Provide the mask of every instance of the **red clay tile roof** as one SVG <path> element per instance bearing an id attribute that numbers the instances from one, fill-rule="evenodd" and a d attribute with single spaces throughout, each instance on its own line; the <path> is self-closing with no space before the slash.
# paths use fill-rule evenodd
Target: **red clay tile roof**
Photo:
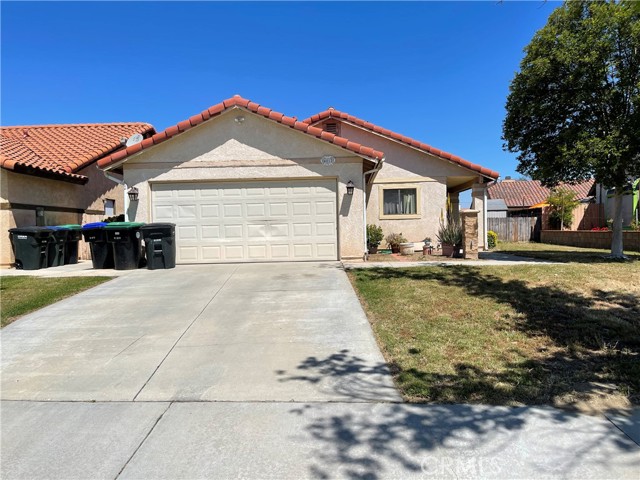
<path id="1" fill-rule="evenodd" d="M 328 110 L 321 112 L 302 121 L 312 125 L 318 122 L 329 118 L 333 118 L 341 121 L 345 121 L 405 144 L 457 164 L 491 178 L 496 179 L 499 177 L 499 173 L 468 161 L 460 157 L 433 147 L 429 145 L 400 134 L 389 130 L 341 111 L 330 108 Z"/>
<path id="2" fill-rule="evenodd" d="M 384 156 L 383 152 L 377 151 L 371 148 L 327 132 L 299 121 L 294 117 L 289 117 L 249 100 L 236 95 L 213 106 L 161 132 L 156 134 L 140 143 L 114 153 L 98 161 L 98 166 L 102 168 L 121 162 L 131 155 L 163 142 L 219 115 L 231 108 L 237 107 L 242 108 L 271 120 L 338 146 L 362 156 L 376 160 L 382 160 Z"/>
<path id="3" fill-rule="evenodd" d="M 487 190 L 488 199 L 503 199 L 509 208 L 527 208 L 531 206 L 545 201 L 551 192 L 551 189 L 541 185 L 540 181 L 534 180 L 505 180 L 490 185 Z M 567 184 L 562 184 L 558 187 L 570 189 L 576 193 L 578 201 L 587 198 L 596 180 L 591 179 L 575 185 Z"/>
<path id="4" fill-rule="evenodd" d="M 139 133 L 143 135 L 155 133 L 154 127 L 145 123 L 115 123 L 107 124 L 40 125 L 0 127 L 0 166 L 5 169 L 79 182 L 86 181 L 86 177 L 76 174 L 76 172 L 102 157 L 121 147 L 121 139 Z"/>

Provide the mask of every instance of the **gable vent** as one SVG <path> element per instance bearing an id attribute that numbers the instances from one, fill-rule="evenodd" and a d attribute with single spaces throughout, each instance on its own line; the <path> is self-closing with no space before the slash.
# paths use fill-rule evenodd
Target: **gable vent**
<path id="1" fill-rule="evenodd" d="M 340 131 L 339 126 L 337 122 L 329 122 L 324 125 L 324 130 L 330 133 L 332 133 L 336 135 L 340 135 Z"/>

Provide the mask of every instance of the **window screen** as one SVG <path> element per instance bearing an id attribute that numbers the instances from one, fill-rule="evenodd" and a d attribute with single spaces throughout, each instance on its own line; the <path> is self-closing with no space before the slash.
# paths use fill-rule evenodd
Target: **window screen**
<path id="1" fill-rule="evenodd" d="M 416 203 L 417 199 L 416 188 L 410 188 L 408 189 L 385 189 L 383 203 L 384 201 L 383 212 L 384 215 L 415 215 L 417 211 Z"/>

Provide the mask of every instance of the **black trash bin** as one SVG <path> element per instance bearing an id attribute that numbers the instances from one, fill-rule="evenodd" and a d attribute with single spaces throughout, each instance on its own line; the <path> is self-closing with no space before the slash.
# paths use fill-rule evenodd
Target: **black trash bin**
<path id="1" fill-rule="evenodd" d="M 113 249 L 111 244 L 107 242 L 106 230 L 103 228 L 109 223 L 103 222 L 94 222 L 96 223 L 85 224 L 82 228 L 82 233 L 85 242 L 89 243 L 93 267 L 95 269 L 114 269 Z"/>
<path id="2" fill-rule="evenodd" d="M 105 226 L 107 241 L 112 245 L 115 269 L 122 270 L 136 269 L 140 267 L 144 260 L 142 253 L 142 245 L 140 227 L 145 224 L 134 222 L 112 222 Z"/>
<path id="3" fill-rule="evenodd" d="M 169 223 L 152 223 L 139 227 L 145 244 L 145 250 L 148 269 L 169 269 L 175 267 L 176 250 L 175 241 L 175 224 Z"/>
<path id="4" fill-rule="evenodd" d="M 63 261 L 64 265 L 71 264 L 78 264 L 78 252 L 79 242 L 82 237 L 82 229 L 81 225 L 73 224 L 59 225 L 58 228 L 67 230 L 67 236 L 65 246 L 64 257 Z"/>
<path id="5" fill-rule="evenodd" d="M 48 267 L 64 266 L 64 259 L 66 242 L 68 233 L 67 229 L 56 226 L 46 227 L 51 230 L 52 236 L 51 234 L 48 250 Z"/>
<path id="6" fill-rule="evenodd" d="M 11 243 L 15 258 L 16 269 L 35 270 L 48 267 L 48 251 L 52 230 L 45 227 L 18 227 L 9 230 Z"/>

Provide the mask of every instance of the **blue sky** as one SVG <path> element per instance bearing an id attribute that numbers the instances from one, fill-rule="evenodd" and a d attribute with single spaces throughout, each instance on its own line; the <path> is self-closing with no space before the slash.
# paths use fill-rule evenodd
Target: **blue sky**
<path id="1" fill-rule="evenodd" d="M 559 2 L 486 2 L 358 3 L 78 3 L 1 3 L 2 22 L 1 125 L 131 121 L 150 121 L 159 131 L 237 93 L 282 113 L 303 118 L 331 106 L 412 137 L 508 175 L 515 175 L 516 156 L 502 151 L 501 129 L 508 86 L 523 55 L 522 51 Z"/>

